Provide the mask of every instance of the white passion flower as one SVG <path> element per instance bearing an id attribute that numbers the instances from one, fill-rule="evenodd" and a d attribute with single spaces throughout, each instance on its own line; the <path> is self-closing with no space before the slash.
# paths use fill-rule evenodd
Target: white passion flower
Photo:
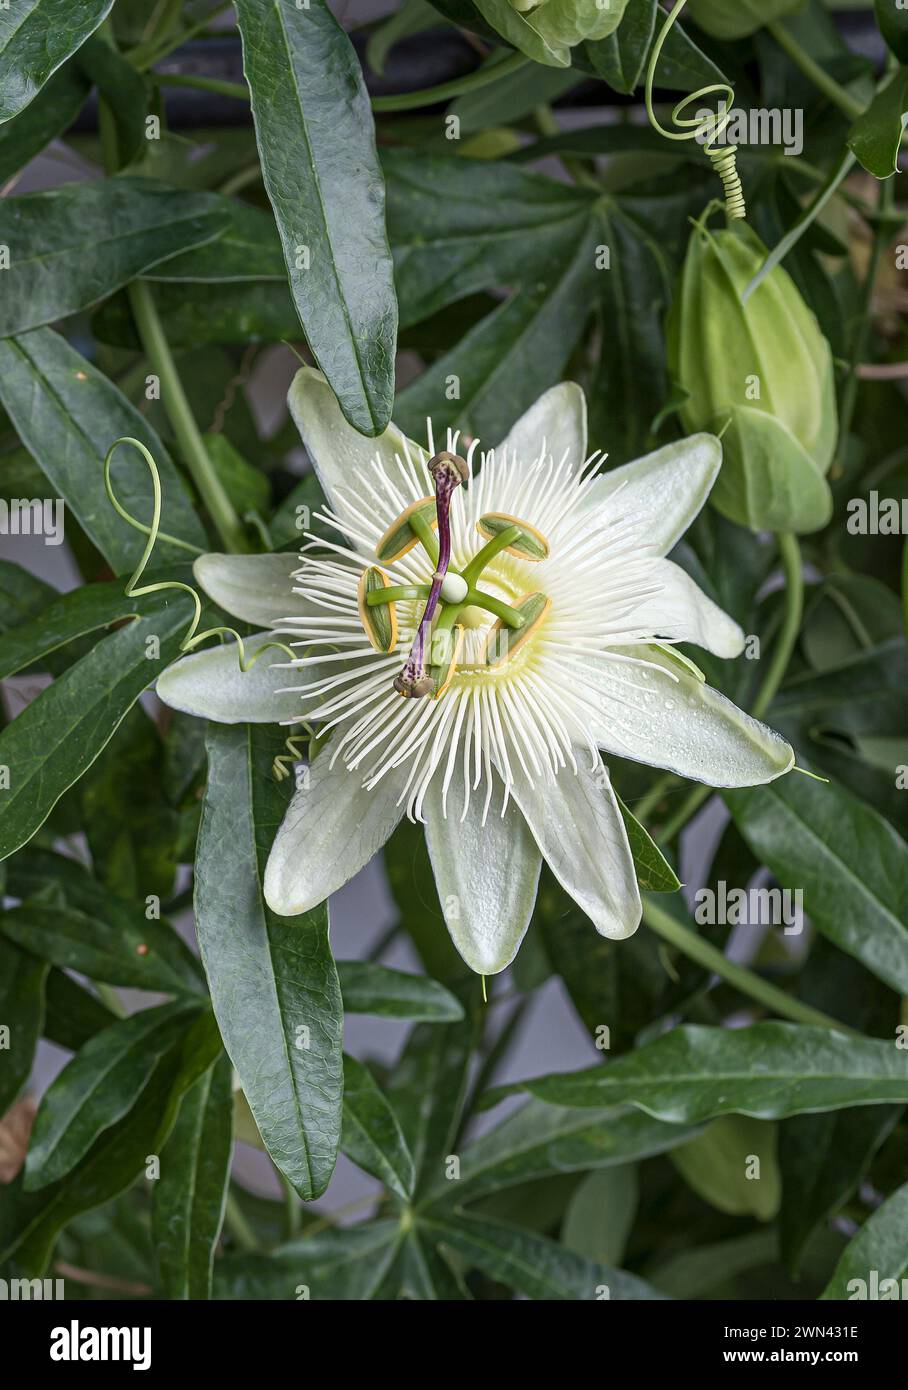
<path id="1" fill-rule="evenodd" d="M 388 839 L 403 814 L 423 823 L 440 900 L 452 938 L 467 964 L 481 974 L 499 973 L 513 960 L 532 915 L 542 857 L 603 936 L 625 938 L 640 925 L 641 903 L 625 826 L 599 750 L 656 766 L 717 787 L 768 783 L 794 766 L 790 745 L 714 691 L 672 644 L 689 641 L 725 658 L 741 652 L 744 633 L 666 555 L 699 512 L 718 474 L 722 448 L 704 433 L 603 474 L 598 455 L 587 456 L 585 400 L 579 386 L 567 382 L 550 390 L 520 419 L 500 447 L 482 452 L 474 442 L 460 459 L 456 434 L 439 456 L 407 439 L 393 425 L 378 439 L 366 439 L 347 425 L 322 375 L 303 368 L 290 388 L 290 407 L 324 490 L 336 541 L 308 538 L 301 555 L 205 556 L 196 563 L 197 581 L 222 608 L 267 629 L 249 645 L 280 640 L 298 654 L 293 661 L 269 651 L 244 675 L 230 645 L 186 657 L 159 678 L 158 695 L 177 709 L 220 721 L 308 722 L 323 738 L 277 834 L 267 866 L 264 892 L 273 911 L 288 916 L 311 909 L 353 876 Z"/>

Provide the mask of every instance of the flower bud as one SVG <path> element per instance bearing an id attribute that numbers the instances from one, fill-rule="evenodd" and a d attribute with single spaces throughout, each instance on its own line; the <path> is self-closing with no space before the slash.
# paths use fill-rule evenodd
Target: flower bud
<path id="1" fill-rule="evenodd" d="M 688 12 L 701 28 L 714 37 L 724 39 L 735 39 L 747 36 L 779 17 L 803 8 L 804 0 L 689 0 Z"/>
<path id="2" fill-rule="evenodd" d="M 624 15 L 628 0 L 509 0 L 510 4 L 555 51 L 575 46 L 585 40 L 596 40 L 606 37 L 616 30 Z"/>
<path id="3" fill-rule="evenodd" d="M 838 435 L 832 351 L 787 271 L 777 265 L 744 303 L 741 296 L 767 256 L 766 248 L 748 225 L 741 223 L 734 228 L 714 231 L 699 223 L 692 232 L 678 293 L 669 320 L 668 346 L 671 375 L 686 395 L 680 414 L 689 432 L 708 430 L 723 437 L 723 467 L 710 498 L 723 515 L 752 528 L 812 532 L 828 522 L 833 504 L 826 478 Z"/>

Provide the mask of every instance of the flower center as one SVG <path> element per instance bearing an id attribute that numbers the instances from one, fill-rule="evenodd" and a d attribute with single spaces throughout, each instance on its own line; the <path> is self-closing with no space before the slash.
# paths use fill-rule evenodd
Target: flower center
<path id="1" fill-rule="evenodd" d="M 449 687 L 459 668 L 497 672 L 540 626 L 551 606 L 547 596 L 537 592 L 507 601 L 480 582 L 487 567 L 505 552 L 531 562 L 545 559 L 549 553 L 548 541 L 536 528 L 518 518 L 497 512 L 484 515 L 476 525 L 486 542 L 460 572 L 449 569 L 451 553 L 450 506 L 455 489 L 469 477 L 466 461 L 448 452 L 437 455 L 427 464 L 435 484 L 435 499 L 423 498 L 407 507 L 387 529 L 375 548 L 378 562 L 392 563 L 420 543 L 434 568 L 430 585 L 392 585 L 379 567 L 367 568 L 360 582 L 360 616 L 368 639 L 374 648 L 387 653 L 397 644 L 397 603 L 411 601 L 424 604 L 408 657 L 393 686 L 405 698 L 441 697 Z M 474 643 L 468 660 L 460 660 L 466 632 L 489 628 L 479 661 Z"/>

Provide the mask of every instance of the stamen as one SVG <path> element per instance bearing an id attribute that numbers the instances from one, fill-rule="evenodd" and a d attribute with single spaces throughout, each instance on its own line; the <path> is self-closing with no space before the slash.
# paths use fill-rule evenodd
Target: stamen
<path id="1" fill-rule="evenodd" d="M 466 461 L 454 454 L 443 452 L 432 458 L 427 466 L 432 474 L 435 487 L 436 509 L 439 548 L 437 562 L 425 608 L 405 666 L 394 682 L 395 691 L 407 698 L 421 698 L 432 692 L 436 683 L 425 667 L 425 643 L 438 603 L 450 560 L 451 551 L 450 506 L 454 491 L 469 478 L 469 470 Z"/>

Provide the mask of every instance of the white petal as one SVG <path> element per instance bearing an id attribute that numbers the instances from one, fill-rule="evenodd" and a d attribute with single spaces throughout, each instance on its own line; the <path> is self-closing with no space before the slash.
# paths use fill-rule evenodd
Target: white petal
<path id="1" fill-rule="evenodd" d="M 633 935 L 641 921 L 642 907 L 634 865 L 625 825 L 604 765 L 594 772 L 581 762 L 576 775 L 570 767 L 562 770 L 553 784 L 539 781 L 533 789 L 520 774 L 511 789 L 543 855 L 560 883 L 589 917 L 600 934 L 617 940 Z"/>
<path id="2" fill-rule="evenodd" d="M 237 644 L 232 638 L 223 643 L 184 657 L 172 665 L 158 679 L 155 692 L 166 705 L 190 714 L 224 723 L 250 722 L 273 723 L 303 717 L 303 706 L 298 692 L 277 693 L 283 687 L 300 683 L 294 670 L 276 667 L 273 662 L 287 662 L 286 654 L 277 649 L 263 653 L 246 673 L 240 669 Z M 260 633 L 243 640 L 248 657 L 273 638 L 270 633 Z"/>
<path id="3" fill-rule="evenodd" d="M 618 755 L 673 771 L 684 777 L 717 787 L 765 784 L 791 769 L 794 763 L 793 749 L 778 734 L 738 709 L 735 705 L 653 647 L 622 648 L 622 653 L 653 663 L 657 670 L 612 659 L 585 663 L 584 675 L 596 693 L 599 722 L 593 733 L 600 747 Z"/>
<path id="4" fill-rule="evenodd" d="M 741 627 L 705 594 L 680 566 L 669 560 L 659 559 L 653 567 L 652 582 L 661 585 L 661 592 L 649 596 L 634 612 L 634 623 L 650 635 L 671 642 L 692 642 L 722 658 L 738 657 L 744 647 L 745 635 Z"/>
<path id="5" fill-rule="evenodd" d="M 330 747 L 321 751 L 308 770 L 308 784 L 295 792 L 273 844 L 267 864 L 264 882 L 264 896 L 270 908 L 281 916 L 291 916 L 310 910 L 353 877 L 384 845 L 401 818 L 403 809 L 397 805 L 405 778 L 390 775 L 371 791 L 364 790 L 359 775 L 350 772 L 339 759 L 332 769 Z"/>
<path id="6" fill-rule="evenodd" d="M 362 480 L 373 477 L 373 463 L 377 458 L 380 471 L 393 484 L 400 485 L 400 471 L 396 463 L 396 455 L 406 458 L 408 449 L 415 464 L 425 456 L 392 422 L 382 435 L 372 438 L 363 436 L 345 420 L 333 392 L 322 374 L 305 366 L 297 372 L 288 394 L 288 405 L 330 506 L 342 520 L 350 514 L 340 489 L 366 500 Z M 381 531 L 402 509 L 389 506 L 388 513 L 380 516 Z M 425 473 L 425 495 L 431 495 L 431 478 Z"/>
<path id="7" fill-rule="evenodd" d="M 721 443 L 714 436 L 702 433 L 671 444 L 641 458 L 602 475 L 589 490 L 589 506 L 596 507 L 621 488 L 620 496 L 615 503 L 623 514 L 633 514 L 640 519 L 640 533 L 659 555 L 667 554 L 699 513 L 707 499 L 720 469 L 722 457 Z"/>
<path id="8" fill-rule="evenodd" d="M 551 454 L 558 464 L 566 454 L 571 472 L 576 472 L 585 460 L 587 444 L 587 409 L 584 394 L 580 386 L 573 382 L 563 382 L 547 390 L 518 420 L 495 452 L 508 459 L 514 453 L 519 464 L 528 465 L 538 458 L 545 439 L 547 453 Z"/>
<path id="9" fill-rule="evenodd" d="M 464 791 L 463 774 L 459 762 L 447 794 L 447 816 L 443 814 L 440 780 L 435 778 L 425 799 L 426 837 L 440 901 L 454 945 L 468 965 L 478 974 L 493 975 L 505 969 L 512 961 L 527 930 L 535 903 L 541 858 L 525 819 L 512 801 L 502 818 L 500 814 L 504 791 L 502 781 L 493 773 L 493 790 L 486 825 L 482 824 L 484 794 L 472 793 L 466 817 L 461 821 Z"/>
<path id="10" fill-rule="evenodd" d="M 294 585 L 293 574 L 301 565 L 296 553 L 284 553 L 252 555 L 232 555 L 212 553 L 201 556 L 193 565 L 194 576 L 207 595 L 225 611 L 259 627 L 269 626 L 299 609 L 300 600 L 293 592 Z"/>

